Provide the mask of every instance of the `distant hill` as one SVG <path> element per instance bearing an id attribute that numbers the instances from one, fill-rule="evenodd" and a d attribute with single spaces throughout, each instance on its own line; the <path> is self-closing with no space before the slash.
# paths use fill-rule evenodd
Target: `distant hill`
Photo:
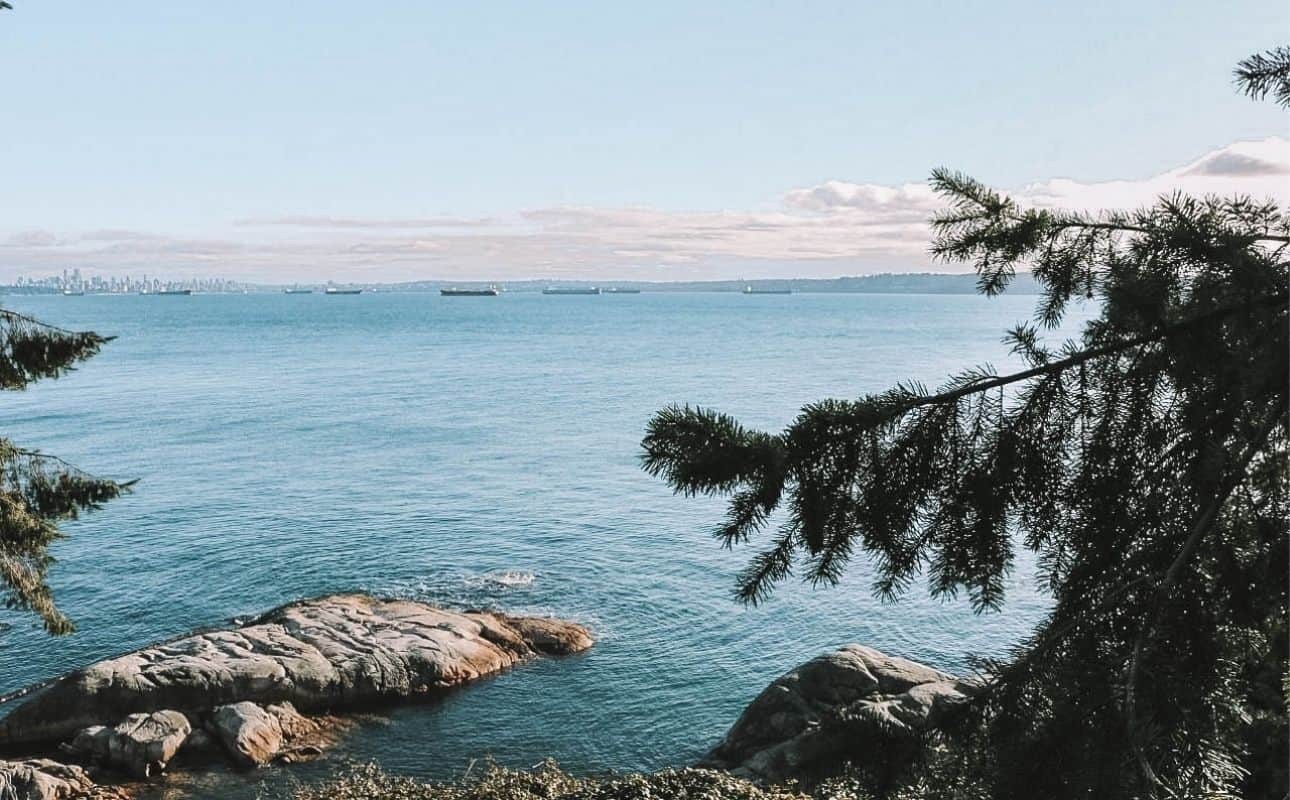
<path id="1" fill-rule="evenodd" d="M 508 292 L 537 292 L 550 286 L 571 287 L 614 287 L 635 289 L 652 293 L 677 292 L 742 292 L 747 285 L 759 289 L 789 289 L 797 293 L 969 294 L 977 293 L 976 276 L 972 274 L 914 273 L 885 273 L 881 274 L 823 279 L 750 279 L 710 281 L 676 281 L 672 282 L 619 280 L 529 280 L 496 282 Z M 488 285 L 490 281 L 459 281 L 427 280 L 398 283 L 346 284 L 372 291 L 389 292 L 436 292 L 443 288 L 453 286 L 463 287 Z M 1030 295 L 1039 293 L 1038 286 L 1030 273 L 1020 273 L 1008 289 L 1008 293 Z M 0 286 L 0 294 L 59 294 L 57 287 L 41 286 Z M 278 284 L 237 284 L 238 291 L 244 288 L 253 292 L 279 292 L 288 287 Z M 294 283 L 289 286 L 312 288 L 321 292 L 326 284 Z"/>
<path id="2" fill-rule="evenodd" d="M 763 289 L 788 289 L 800 293 L 879 293 L 902 294 L 975 294 L 977 290 L 975 274 L 908 273 L 901 274 L 886 273 L 866 276 L 854 276 L 825 279 L 751 279 L 708 281 L 680 281 L 656 282 L 621 280 L 590 281 L 586 280 L 531 280 L 498 282 L 509 292 L 539 291 L 550 286 L 571 287 L 619 287 L 651 292 L 741 292 L 747 286 Z M 393 291 L 436 291 L 448 285 L 470 286 L 480 282 L 419 281 L 373 287 Z M 1039 294 L 1039 288 L 1030 273 L 1020 273 L 1007 291 L 1016 294 Z"/>

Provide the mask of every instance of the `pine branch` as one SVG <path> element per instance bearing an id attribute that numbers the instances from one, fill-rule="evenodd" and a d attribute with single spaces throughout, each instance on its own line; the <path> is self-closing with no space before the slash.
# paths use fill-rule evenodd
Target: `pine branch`
<path id="1" fill-rule="evenodd" d="M 1239 90 L 1254 100 L 1263 100 L 1271 93 L 1276 103 L 1283 107 L 1290 107 L 1290 47 L 1280 46 L 1249 57 L 1240 62 L 1234 72 L 1234 78 Z"/>
<path id="2" fill-rule="evenodd" d="M 20 390 L 41 378 L 57 378 L 69 372 L 75 363 L 95 355 L 102 346 L 113 339 L 91 332 L 76 332 L 57 327 L 16 312 L 0 309 L 0 390 Z"/>
<path id="3" fill-rule="evenodd" d="M 95 477 L 57 457 L 19 448 L 0 437 L 0 583 L 3 587 L 3 603 L 8 607 L 30 610 L 40 617 L 49 632 L 56 635 L 72 632 L 74 625 L 57 608 L 45 577 L 54 560 L 48 554 L 48 547 L 61 536 L 57 521 L 77 518 L 81 512 L 98 508 L 105 502 L 130 491 L 133 481 L 122 483 Z"/>
<path id="4" fill-rule="evenodd" d="M 1135 639 L 1125 678 L 1125 710 L 1130 741 L 1136 763 L 1150 786 L 1159 787 L 1161 782 L 1147 758 L 1142 745 L 1137 717 L 1136 691 L 1146 642 L 1154 634 L 1167 597 L 1204 536 L 1208 533 L 1231 494 L 1245 477 L 1250 463 L 1266 444 L 1277 425 L 1283 422 L 1287 408 L 1286 397 L 1282 396 L 1275 405 L 1273 410 L 1237 459 L 1235 464 L 1210 501 L 1197 517 L 1187 538 L 1168 568 L 1153 594 L 1148 614 Z"/>
<path id="5" fill-rule="evenodd" d="M 1157 327 L 1154 331 L 1107 345 L 1080 351 L 1070 357 L 1004 376 L 968 381 L 963 386 L 937 394 L 909 400 L 903 408 L 894 409 L 887 418 L 894 418 L 914 408 L 949 403 L 962 398 L 1037 377 L 1065 371 L 1090 361 L 1121 352 L 1155 341 L 1170 337 L 1199 324 L 1216 320 L 1238 312 L 1264 307 L 1278 307 L 1290 305 L 1290 296 L 1281 293 L 1262 297 L 1243 303 L 1226 306 L 1182 320 Z"/>

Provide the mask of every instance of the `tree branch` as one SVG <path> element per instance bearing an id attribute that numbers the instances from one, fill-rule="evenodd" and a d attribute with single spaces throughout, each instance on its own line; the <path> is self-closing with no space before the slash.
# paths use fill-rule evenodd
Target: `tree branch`
<path id="1" fill-rule="evenodd" d="M 1167 569 L 1153 596 L 1149 613 L 1135 640 L 1133 653 L 1126 671 L 1125 684 L 1125 707 L 1128 736 L 1138 767 L 1151 786 L 1160 786 L 1161 782 L 1150 765 L 1137 734 L 1136 704 L 1136 685 L 1139 677 L 1146 640 L 1154 634 L 1166 598 L 1187 563 L 1212 525 L 1228 499 L 1244 477 L 1250 463 L 1265 444 L 1286 411 L 1287 405 L 1286 397 L 1282 396 L 1269 416 L 1248 444 L 1234 468 L 1193 524 L 1190 534 Z"/>
<path id="2" fill-rule="evenodd" d="M 83 332 L 74 331 L 56 326 L 33 317 L 6 309 L 0 308 L 0 318 L 10 322 L 17 322 L 24 323 L 59 333 L 74 336 L 82 336 Z M 103 342 L 111 341 L 117 337 L 114 336 L 101 337 Z"/>
<path id="3" fill-rule="evenodd" d="M 1158 339 L 1165 338 L 1199 322 L 1220 318 L 1239 311 L 1265 306 L 1272 307 L 1290 305 L 1290 297 L 1283 294 L 1274 294 L 1245 303 L 1220 308 L 1188 319 L 1161 326 L 1154 331 L 1113 344 L 1082 351 L 1068 358 L 1012 374 L 972 383 L 960 388 L 913 400 L 904 405 L 898 413 L 903 413 L 913 408 L 950 402 L 972 394 L 983 392 L 1035 377 L 1062 371 L 1094 359 L 1126 350 Z"/>

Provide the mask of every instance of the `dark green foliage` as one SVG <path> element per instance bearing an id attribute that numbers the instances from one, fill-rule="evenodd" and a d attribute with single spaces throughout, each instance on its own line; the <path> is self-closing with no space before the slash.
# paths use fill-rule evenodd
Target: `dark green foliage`
<path id="1" fill-rule="evenodd" d="M 1261 100 L 1271 94 L 1275 102 L 1283 107 L 1290 107 L 1290 47 L 1282 46 L 1249 57 L 1241 62 L 1235 71 L 1235 76 L 1238 87 L 1250 97 Z"/>
<path id="2" fill-rule="evenodd" d="M 716 534 L 727 545 L 752 539 L 775 520 L 778 528 L 740 576 L 738 597 L 756 603 L 796 570 L 813 583 L 833 584 L 857 552 L 874 563 L 877 594 L 894 599 L 921 578 L 935 597 L 964 595 L 979 612 L 1001 607 L 1019 546 L 1031 550 L 1056 604 L 1047 620 L 1005 660 L 979 664 L 991 687 L 946 731 L 953 746 L 933 752 L 942 781 L 929 795 L 952 798 L 971 785 L 996 798 L 1282 796 L 1286 794 L 1286 613 L 1288 597 L 1287 398 L 1290 393 L 1287 250 L 1290 220 L 1274 205 L 1243 198 L 1166 197 L 1138 212 L 1096 214 L 1028 209 L 960 174 L 937 169 L 931 180 L 949 207 L 934 218 L 932 252 L 940 259 L 973 263 L 983 294 L 1002 293 L 1019 268 L 1031 270 L 1043 289 L 1034 324 L 1020 326 L 1005 337 L 1028 368 L 1007 376 L 982 367 L 957 375 L 935 392 L 914 383 L 856 400 L 827 400 L 805 407 L 790 428 L 777 434 L 750 431 L 710 409 L 668 408 L 652 419 L 643 442 L 645 468 L 682 492 L 730 495 L 729 517 Z M 1076 301 L 1101 311 L 1075 340 L 1051 346 L 1043 336 Z"/>
<path id="3" fill-rule="evenodd" d="M 91 357 L 99 351 L 100 347 L 112 339 L 90 332 L 73 332 L 47 325 L 24 315 L 0 309 L 0 390 L 18 390 L 41 378 L 56 378 L 71 370 L 75 362 Z"/>
<path id="4" fill-rule="evenodd" d="M 21 448 L 0 436 L 0 581 L 4 581 L 0 596 L 5 607 L 30 610 L 40 618 L 48 631 L 57 635 L 74 630 L 70 620 L 58 611 L 45 578 L 54 561 L 47 549 L 60 535 L 57 522 L 74 518 L 127 491 L 130 485 L 96 478 L 56 458 Z M 0 389 L 19 390 L 42 378 L 56 378 L 71 370 L 74 363 L 94 355 L 109 338 L 55 328 L 11 311 L 0 310 Z"/>

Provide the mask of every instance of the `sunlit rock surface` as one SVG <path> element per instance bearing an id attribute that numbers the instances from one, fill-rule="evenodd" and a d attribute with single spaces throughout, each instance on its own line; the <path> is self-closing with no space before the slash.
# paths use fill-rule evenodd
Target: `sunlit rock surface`
<path id="1" fill-rule="evenodd" d="M 907 659 L 889 656 L 874 649 L 854 644 L 810 660 L 776 679 L 748 706 L 720 744 L 709 753 L 703 763 L 731 770 L 735 775 L 773 782 L 804 777 L 849 758 L 898 756 L 916 734 L 936 726 L 945 713 L 968 700 L 978 684 L 956 678 Z"/>
<path id="2" fill-rule="evenodd" d="M 95 725 L 114 725 L 130 715 L 170 709 L 193 715 L 206 714 L 221 706 L 250 701 L 260 704 L 289 702 L 304 712 L 355 708 L 371 702 L 408 698 L 471 681 L 540 654 L 565 655 L 588 649 L 593 641 L 585 627 L 567 621 L 484 612 L 455 612 L 412 601 L 379 599 L 362 595 L 335 595 L 285 605 L 241 626 L 191 635 L 100 662 L 66 676 L 32 694 L 0 722 L 0 745 L 66 741 L 80 730 Z"/>
<path id="3" fill-rule="evenodd" d="M 23 761 L 0 761 L 0 798 L 7 800 L 70 800 L 81 797 L 92 788 L 93 784 L 87 773 L 78 766 L 68 765 L 45 759 L 32 759 Z"/>

